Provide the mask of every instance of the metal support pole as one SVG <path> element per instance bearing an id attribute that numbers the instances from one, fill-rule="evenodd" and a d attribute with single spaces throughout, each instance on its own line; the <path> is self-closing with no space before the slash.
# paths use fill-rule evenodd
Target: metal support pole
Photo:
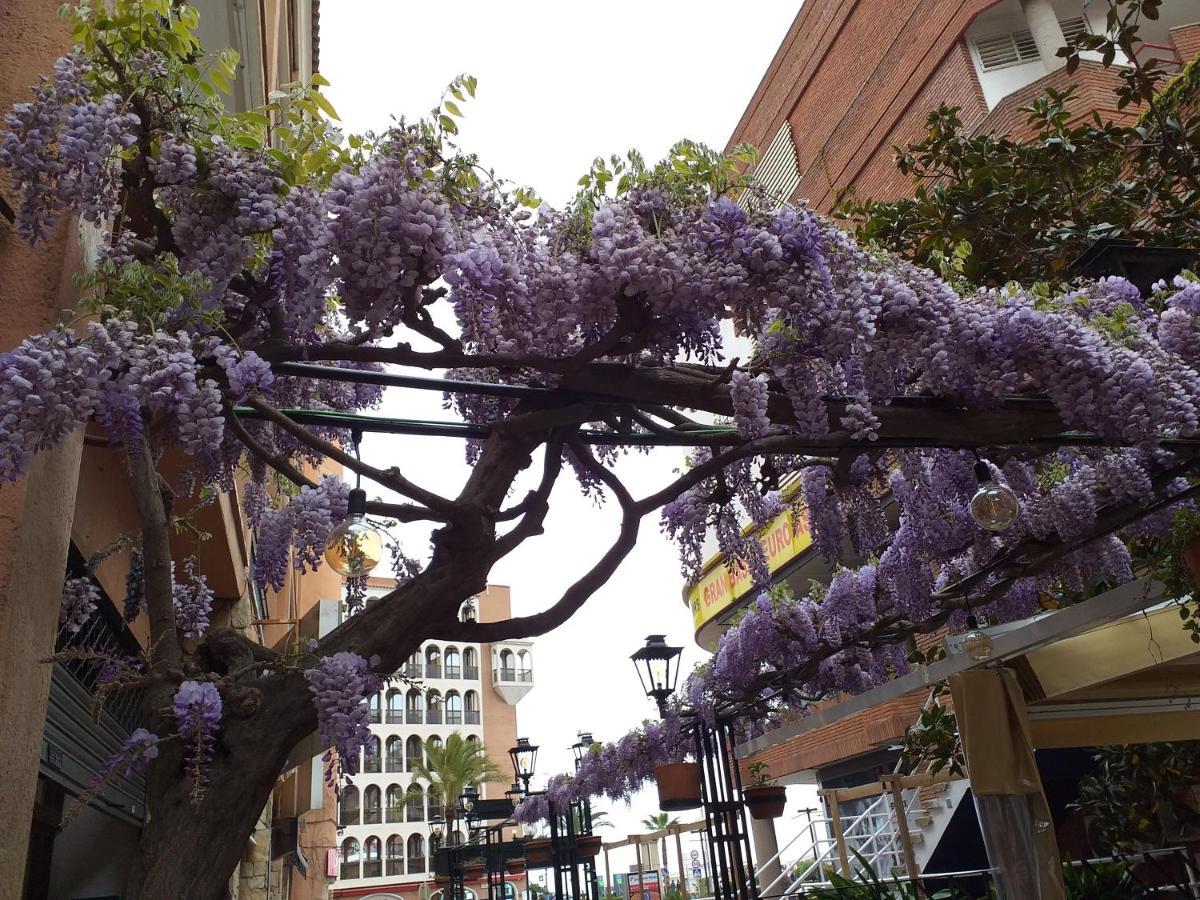
<path id="1" fill-rule="evenodd" d="M 637 896 L 631 895 L 630 900 L 643 900 L 645 894 L 645 890 L 642 857 L 642 845 L 639 839 L 635 844 L 637 864 L 637 873 L 638 879 Z"/>
<path id="2" fill-rule="evenodd" d="M 675 838 L 679 876 L 679 880 L 681 900 L 688 900 L 689 897 L 687 888 L 683 858 L 682 853 L 682 845 L 679 827 L 675 825 Z"/>
<path id="3" fill-rule="evenodd" d="M 607 896 L 612 890 L 612 880 L 609 853 L 609 850 L 605 847 L 604 852 L 605 876 L 605 895 Z"/>

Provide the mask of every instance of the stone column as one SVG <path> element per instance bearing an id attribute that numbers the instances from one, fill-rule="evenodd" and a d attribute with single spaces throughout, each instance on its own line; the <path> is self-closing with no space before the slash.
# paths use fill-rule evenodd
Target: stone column
<path id="1" fill-rule="evenodd" d="M 1065 59 L 1056 55 L 1061 48 L 1066 46 L 1066 39 L 1050 0 L 1019 0 L 1026 18 L 1028 26 L 1038 50 L 1039 56 L 1047 72 L 1056 71 L 1065 65 Z"/>
<path id="2" fill-rule="evenodd" d="M 762 819 L 749 818 L 755 863 L 763 868 L 758 877 L 758 885 L 761 892 L 772 894 L 781 893 L 788 885 L 783 883 L 775 883 L 782 871 L 777 858 L 767 864 L 779 851 L 774 819 Z M 768 892 L 766 888 L 773 885 Z"/>

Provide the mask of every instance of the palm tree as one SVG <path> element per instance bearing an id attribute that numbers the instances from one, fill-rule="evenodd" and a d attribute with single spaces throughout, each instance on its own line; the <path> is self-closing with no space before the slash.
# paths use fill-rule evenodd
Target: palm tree
<path id="1" fill-rule="evenodd" d="M 651 832 L 666 830 L 670 827 L 677 824 L 679 820 L 665 812 L 645 817 L 642 821 L 642 826 Z M 662 836 L 660 845 L 661 863 L 662 868 L 670 868 L 667 864 L 667 848 L 666 837 Z"/>
<path id="2" fill-rule="evenodd" d="M 501 782 L 505 780 L 504 774 L 488 757 L 481 742 L 465 740 L 459 733 L 451 733 L 442 745 L 426 745 L 427 763 L 421 760 L 411 769 L 415 775 L 428 781 L 432 787 L 438 790 L 448 811 L 452 808 L 466 786 L 482 784 L 486 782 Z"/>

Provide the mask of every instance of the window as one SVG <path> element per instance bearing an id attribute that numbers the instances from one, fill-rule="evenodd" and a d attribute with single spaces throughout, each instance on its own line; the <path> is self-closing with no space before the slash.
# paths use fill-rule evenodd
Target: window
<path id="1" fill-rule="evenodd" d="M 408 840 L 408 874 L 423 874 L 426 870 L 425 844 L 423 836 L 419 834 L 412 834 Z"/>
<path id="2" fill-rule="evenodd" d="M 469 680 L 479 680 L 479 673 L 478 656 L 475 649 L 469 647 L 463 649 L 463 678 Z"/>
<path id="3" fill-rule="evenodd" d="M 499 681 L 516 681 L 515 672 L 514 655 L 511 650 L 505 649 L 499 653 Z"/>
<path id="4" fill-rule="evenodd" d="M 399 772 L 404 772 L 404 748 L 402 739 L 397 736 L 387 738 L 386 745 L 385 770 L 390 773 Z"/>
<path id="5" fill-rule="evenodd" d="M 460 608 L 459 617 L 461 622 L 474 622 L 477 618 L 476 603 L 474 597 L 464 603 Z"/>
<path id="6" fill-rule="evenodd" d="M 357 788 L 351 785 L 341 793 L 339 826 L 358 825 L 360 821 L 360 796 Z"/>
<path id="7" fill-rule="evenodd" d="M 398 835 L 393 835 L 388 838 L 386 846 L 386 875 L 391 876 L 404 875 L 404 839 Z"/>
<path id="8" fill-rule="evenodd" d="M 382 794 L 379 786 L 371 785 L 364 789 L 363 824 L 367 825 L 380 824 L 382 820 Z"/>
<path id="9" fill-rule="evenodd" d="M 975 39 L 974 44 L 983 70 L 987 71 L 1032 61 L 1039 59 L 1036 43 L 1027 29 L 1014 32 Z"/>
<path id="10" fill-rule="evenodd" d="M 439 691 L 430 691 L 426 699 L 428 707 L 426 720 L 430 724 L 442 724 L 442 699 Z"/>
<path id="11" fill-rule="evenodd" d="M 422 693 L 418 690 L 414 688 L 408 691 L 406 697 L 406 718 L 408 724 L 421 724 L 423 720 L 423 715 L 424 699 Z"/>
<path id="12" fill-rule="evenodd" d="M 411 772 L 420 764 L 424 762 L 424 754 L 421 739 L 415 735 L 409 737 L 406 742 L 405 753 L 408 771 Z"/>
<path id="13" fill-rule="evenodd" d="M 460 654 L 456 648 L 451 647 L 446 649 L 444 657 L 444 677 L 448 679 L 457 679 L 461 678 Z"/>
<path id="14" fill-rule="evenodd" d="M 1058 20 L 1068 44 L 1072 44 L 1080 37 L 1090 32 L 1086 18 L 1081 16 Z"/>
<path id="15" fill-rule="evenodd" d="M 378 837 L 373 836 L 367 838 L 364 845 L 363 878 L 379 877 L 382 875 L 382 843 Z"/>
<path id="16" fill-rule="evenodd" d="M 419 650 L 411 655 L 404 668 L 404 675 L 410 678 L 419 678 L 423 677 L 423 657 Z"/>
<path id="17" fill-rule="evenodd" d="M 430 786 L 428 793 L 428 808 L 430 819 L 439 818 L 437 817 L 445 818 L 445 809 L 440 789 L 435 786 Z"/>
<path id="18" fill-rule="evenodd" d="M 404 724 L 404 698 L 402 693 L 398 690 L 392 690 L 387 695 L 387 701 L 386 722 L 389 724 Z"/>
<path id="19" fill-rule="evenodd" d="M 451 691 L 447 693 L 445 701 L 446 709 L 446 724 L 451 725 L 459 725 L 463 724 L 463 714 L 462 699 L 456 691 Z"/>
<path id="20" fill-rule="evenodd" d="M 464 696 L 465 710 L 465 724 L 472 725 L 480 725 L 479 695 L 474 691 L 467 691 Z"/>
<path id="21" fill-rule="evenodd" d="M 369 717 L 368 721 L 373 724 L 379 724 L 381 721 L 380 696 L 376 693 L 371 696 L 368 701 Z"/>
<path id="22" fill-rule="evenodd" d="M 424 793 L 420 785 L 413 783 L 408 790 L 406 800 L 406 816 L 408 822 L 419 822 L 424 821 Z"/>
<path id="23" fill-rule="evenodd" d="M 405 790 L 398 784 L 392 784 L 387 787 L 386 798 L 386 822 L 391 823 L 403 822 L 405 801 Z"/>
<path id="24" fill-rule="evenodd" d="M 342 844 L 340 878 L 345 879 L 354 879 L 360 877 L 360 863 L 361 857 L 360 844 L 356 838 L 347 838 Z"/>
<path id="25" fill-rule="evenodd" d="M 372 736 L 364 742 L 363 749 L 364 758 L 363 761 L 363 771 L 366 773 L 377 773 L 381 772 L 381 742 L 379 736 Z"/>
<path id="26" fill-rule="evenodd" d="M 530 658 L 528 651 L 522 650 L 518 653 L 517 662 L 516 681 L 528 683 L 532 681 L 532 674 Z"/>
<path id="27" fill-rule="evenodd" d="M 441 654 L 440 649 L 436 646 L 430 646 L 426 651 L 426 677 L 431 678 L 441 678 Z"/>

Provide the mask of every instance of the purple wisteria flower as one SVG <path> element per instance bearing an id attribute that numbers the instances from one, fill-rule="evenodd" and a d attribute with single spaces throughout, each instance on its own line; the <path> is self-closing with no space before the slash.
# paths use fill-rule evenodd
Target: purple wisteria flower
<path id="1" fill-rule="evenodd" d="M 223 706 L 221 697 L 215 685 L 210 682 L 184 681 L 174 695 L 172 708 L 179 730 L 184 742 L 189 776 L 192 783 L 192 803 L 199 803 L 203 796 L 207 778 L 207 769 L 213 758 L 222 717 Z"/>

